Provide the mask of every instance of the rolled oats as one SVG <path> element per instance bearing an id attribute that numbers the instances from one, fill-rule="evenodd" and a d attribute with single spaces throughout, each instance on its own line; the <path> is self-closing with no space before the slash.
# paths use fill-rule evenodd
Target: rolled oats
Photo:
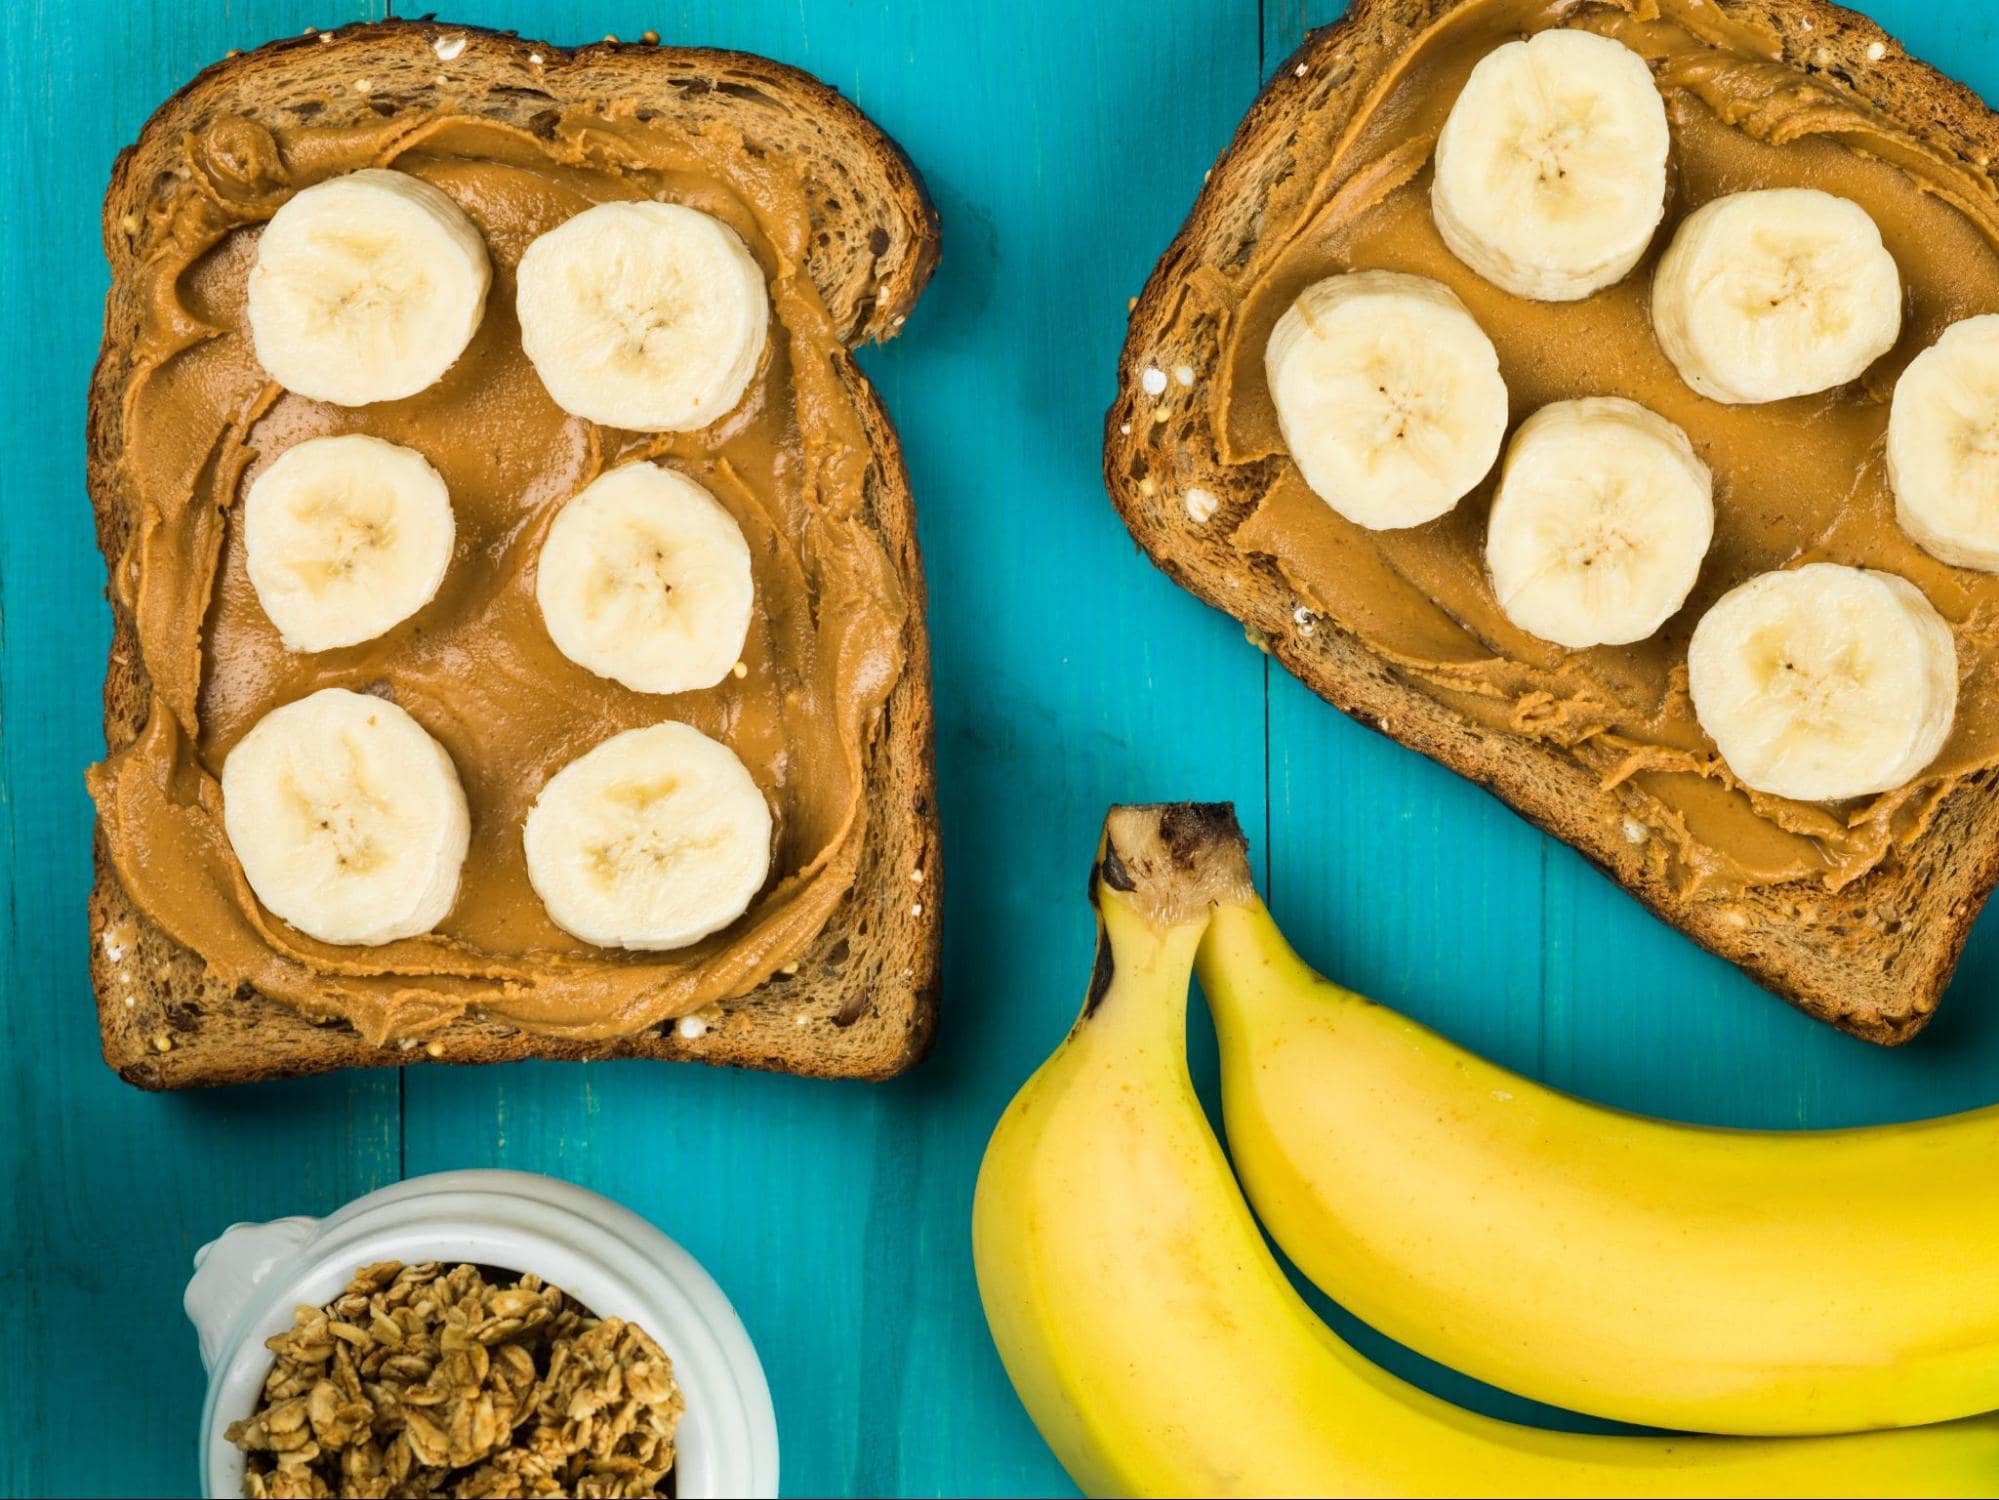
<path id="1" fill-rule="evenodd" d="M 476 1497 L 573 1496 L 609 1500 L 666 1494 L 682 1400 L 667 1356 L 643 1330 L 616 1318 L 602 1319 L 532 1274 L 490 1282 L 477 1266 L 385 1262 L 361 1268 L 342 1295 L 324 1307 L 298 1307 L 292 1328 L 266 1342 L 276 1357 L 254 1415 L 229 1427 L 227 1437 L 247 1453 L 244 1494 L 257 1500 L 297 1497 Z"/>

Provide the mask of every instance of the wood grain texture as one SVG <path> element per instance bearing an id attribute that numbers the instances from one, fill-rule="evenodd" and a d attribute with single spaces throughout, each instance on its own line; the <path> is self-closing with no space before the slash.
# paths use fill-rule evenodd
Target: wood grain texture
<path id="1" fill-rule="evenodd" d="M 925 175 L 944 217 L 944 265 L 900 340 L 865 357 L 906 442 L 930 576 L 947 861 L 945 1006 L 936 1053 L 909 1078 L 879 1089 L 640 1064 L 358 1074 L 185 1098 L 141 1096 L 99 1063 L 83 958 L 89 817 L 80 770 L 100 752 L 96 697 L 108 624 L 82 487 L 82 400 L 104 285 L 95 214 L 111 159 L 159 99 L 226 48 L 378 12 L 379 6 L 285 0 L 30 1 L 0 9 L 0 123 L 10 144 L 0 262 L 0 799 L 0 994 L 8 1171 L 0 1250 L 20 1357 L 0 1362 L 0 1494 L 177 1494 L 190 1489 L 201 1372 L 178 1302 L 192 1250 L 233 1220 L 326 1210 L 401 1173 L 494 1164 L 555 1173 L 608 1193 L 650 1217 L 702 1259 L 738 1303 L 772 1378 L 791 1494 L 1047 1494 L 1067 1487 L 1006 1386 L 976 1302 L 967 1229 L 973 1174 L 992 1120 L 1072 1018 L 1090 956 L 1083 878 L 1105 804 L 1152 797 L 1235 798 L 1281 919 L 1321 966 L 1503 1061 L 1604 1100 L 1692 1119 L 1789 1126 L 1910 1117 L 1999 1099 L 1999 926 L 1984 924 L 1939 1022 L 1912 1048 L 1884 1054 L 1805 1021 L 1652 920 L 1607 882 L 1475 789 L 1329 710 L 1138 557 L 1099 488 L 1097 442 L 1126 307 L 1263 77 L 1329 9 L 1279 0 L 1119 0 L 922 5 L 894 0 L 474 0 L 452 16 L 562 41 L 641 33 L 761 51 L 820 73 L 899 138 Z M 1866 7 L 1921 54 L 1999 96 L 1999 18 L 1991 8 L 1881 2 Z M 1452 1396 L 1515 1415 L 1528 1409 L 1354 1330 L 1370 1352 Z"/>
<path id="2" fill-rule="evenodd" d="M 399 1146 L 398 1078 L 357 1074 L 217 1098 L 148 1099 L 118 1081 L 100 1061 L 86 996 L 84 908 L 91 814 L 80 773 L 102 750 L 98 701 L 109 627 L 82 481 L 83 401 L 107 282 L 92 204 L 102 197 L 112 158 L 164 94 L 234 41 L 221 13 L 202 21 L 177 6 L 29 4 L 0 8 L 0 52 L 13 76 L 0 97 L 0 127 L 13 134 L 0 209 L 0 450 L 8 455 L 0 491 L 0 904 L 0 1024 L 4 1030 L 7 1197 L 0 1207 L 0 1261 L 19 1350 L 0 1380 L 0 1489 L 9 1494 L 179 1494 L 193 1484 L 193 1430 L 204 1379 L 179 1304 L 194 1249 L 230 1221 L 329 1207 L 396 1178 Z M 260 31 L 294 31 L 307 23 L 303 4 L 269 4 Z"/>

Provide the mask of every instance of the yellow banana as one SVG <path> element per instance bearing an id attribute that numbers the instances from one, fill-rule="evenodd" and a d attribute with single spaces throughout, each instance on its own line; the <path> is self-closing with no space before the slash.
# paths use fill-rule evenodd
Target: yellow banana
<path id="1" fill-rule="evenodd" d="M 1213 906 L 1253 902 L 1239 837 L 1226 808 L 1114 809 L 1093 888 L 1100 909 L 1099 956 L 1082 1014 L 1066 1040 L 1014 1098 L 989 1143 L 974 1196 L 973 1241 L 980 1292 L 1000 1355 L 1031 1416 L 1076 1482 L 1092 1495 L 1373 1495 L 1696 1496 L 1989 1495 L 1999 1477 L 1999 1421 L 1987 1419 L 1856 1437 L 1793 1439 L 1609 1437 L 1555 1433 L 1487 1419 L 1437 1400 L 1378 1369 L 1338 1339 L 1302 1302 L 1264 1244 L 1190 1085 L 1185 1056 L 1186 1001 L 1192 963 Z"/>
<path id="2" fill-rule="evenodd" d="M 1279 1246 L 1326 1293 L 1388 1336 L 1483 1380 L 1552 1404 L 1648 1425 L 1737 1434 L 1827 1433 L 1934 1422 L 1999 1408 L 1999 1108 L 1915 1124 L 1824 1132 L 1737 1132 L 1661 1122 L 1586 1103 L 1488 1063 L 1407 1019 L 1322 979 L 1296 957 L 1255 895 L 1218 907 L 1197 961 L 1221 1042 L 1224 1116 L 1230 1152 L 1253 1207 Z"/>

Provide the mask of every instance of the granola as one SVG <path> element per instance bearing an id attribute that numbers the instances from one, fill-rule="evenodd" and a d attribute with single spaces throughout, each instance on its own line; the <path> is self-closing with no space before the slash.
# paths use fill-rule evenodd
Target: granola
<path id="1" fill-rule="evenodd" d="M 266 1341 L 276 1357 L 255 1413 L 228 1427 L 227 1438 L 248 1453 L 243 1493 L 253 1500 L 299 1497 L 477 1497 L 572 1496 L 606 1500 L 671 1494 L 675 1434 L 684 1405 L 667 1356 L 643 1330 L 616 1318 L 601 1318 L 533 1275 L 483 1272 L 475 1266 L 385 1262 L 361 1268 L 340 1297 L 325 1307 L 299 1306 L 291 1329 Z"/>

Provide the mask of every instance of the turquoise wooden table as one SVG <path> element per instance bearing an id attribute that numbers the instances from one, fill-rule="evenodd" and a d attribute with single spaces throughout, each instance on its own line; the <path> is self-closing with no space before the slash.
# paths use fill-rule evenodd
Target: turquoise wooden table
<path id="1" fill-rule="evenodd" d="M 867 356 L 909 450 L 931 587 L 947 872 L 945 1005 L 936 1053 L 907 1079 L 873 1088 L 655 1065 L 420 1067 L 164 1098 L 127 1088 L 100 1063 L 85 966 L 90 815 L 81 772 L 102 750 L 97 698 L 109 626 L 83 485 L 83 396 L 105 289 L 96 214 L 112 157 L 164 95 L 225 49 L 381 13 L 380 0 L 15 0 L 0 18 L 5 197 L 0 226 L 0 895 L 7 1182 L 0 1233 L 7 1347 L 0 1361 L 0 1489 L 11 1495 L 191 1493 L 201 1370 L 178 1304 L 193 1249 L 232 1220 L 328 1210 L 400 1175 L 489 1164 L 552 1172 L 607 1193 L 654 1219 L 707 1265 L 735 1300 L 766 1361 L 782 1431 L 786 1491 L 799 1494 L 1041 1493 L 1068 1489 L 1013 1398 L 987 1337 L 974 1288 L 967 1229 L 975 1164 L 997 1112 L 1070 1022 L 1091 957 L 1083 878 L 1104 806 L 1115 798 L 1233 798 L 1253 836 L 1279 920 L 1321 967 L 1514 1067 L 1637 1110 L 1750 1126 L 1821 1125 L 1911 1117 L 1999 1101 L 1999 918 L 1980 928 L 1939 1022 L 1912 1048 L 1883 1053 L 1808 1022 L 1655 922 L 1589 868 L 1471 787 L 1328 710 L 1138 556 L 1099 490 L 1097 439 L 1127 306 L 1258 86 L 1311 25 L 1337 12 L 1288 0 L 1016 0 L 964 6 L 897 0 L 464 0 L 452 16 L 565 42 L 639 33 L 761 51 L 823 75 L 899 138 L 925 174 L 945 222 L 944 266 L 898 343 Z M 1999 6 L 1868 3 L 1913 50 L 1999 98 Z M 1360 1334 L 1364 1346 L 1433 1387 L 1495 1411 L 1526 1409 Z"/>

